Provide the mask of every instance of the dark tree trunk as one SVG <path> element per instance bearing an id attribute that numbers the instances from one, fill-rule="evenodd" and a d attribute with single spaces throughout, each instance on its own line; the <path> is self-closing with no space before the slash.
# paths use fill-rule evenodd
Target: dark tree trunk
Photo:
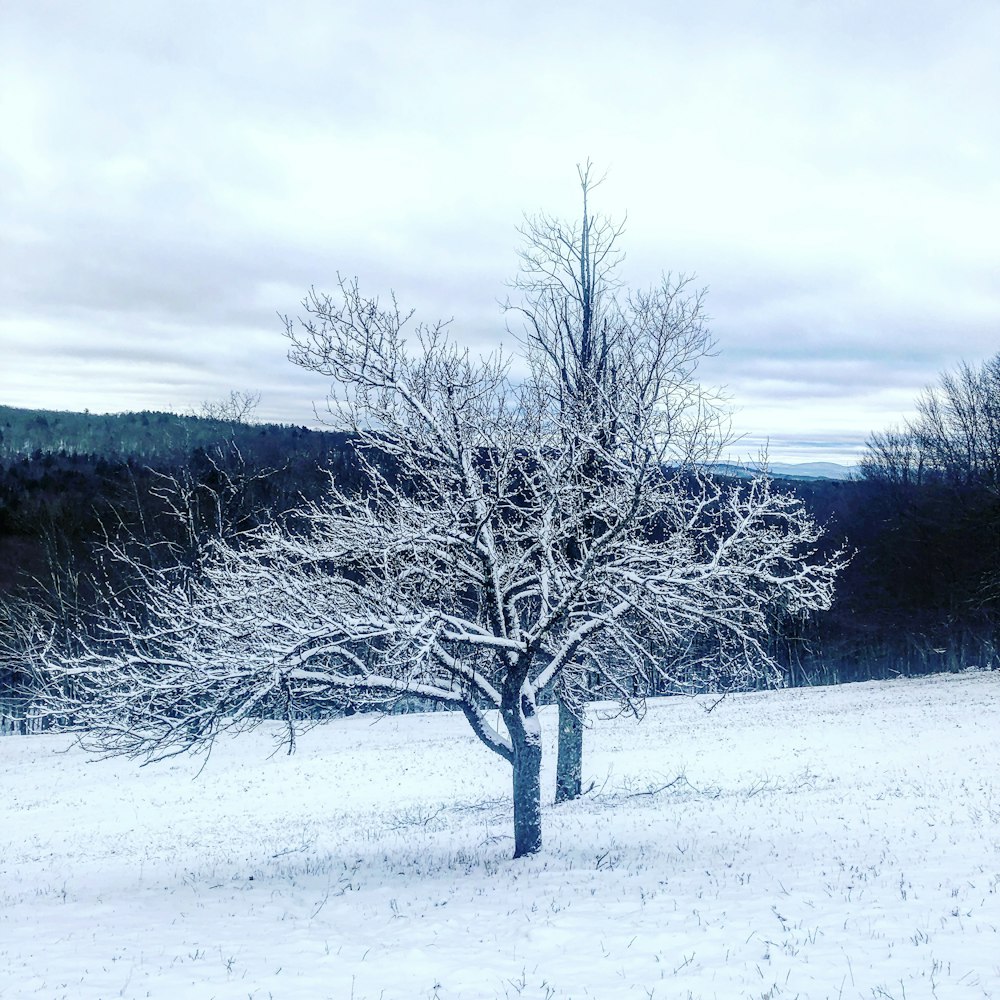
<path id="1" fill-rule="evenodd" d="M 541 803 L 541 787 L 540 778 L 542 755 L 541 733 L 533 692 L 523 688 L 516 677 L 509 677 L 504 689 L 502 710 L 513 750 L 513 793 L 515 848 L 514 857 L 518 858 L 537 853 L 542 847 Z"/>
<path id="2" fill-rule="evenodd" d="M 528 739 L 515 744 L 515 756 L 513 768 L 513 791 L 515 846 L 514 858 L 518 858 L 539 852 L 542 845 L 540 771 L 542 754 L 541 743 Z"/>
<path id="3" fill-rule="evenodd" d="M 567 704 L 564 698 L 558 697 L 558 745 L 555 802 L 559 803 L 572 800 L 580 796 L 582 787 L 583 722 Z"/>

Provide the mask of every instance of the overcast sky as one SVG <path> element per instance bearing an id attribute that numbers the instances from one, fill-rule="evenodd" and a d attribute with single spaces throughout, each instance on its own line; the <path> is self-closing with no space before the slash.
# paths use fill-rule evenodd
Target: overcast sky
<path id="1" fill-rule="evenodd" d="M 1000 350 L 1000 4 L 991 0 L 819 0 L 526 3 L 177 0 L 1 0 L 0 10 L 0 404 L 61 409 L 194 409 L 235 389 L 261 391 L 261 418 L 308 424 L 327 387 L 289 364 L 278 313 L 293 313 L 308 286 L 329 287 L 339 271 L 374 293 L 394 291 L 423 318 L 454 317 L 454 334 L 484 351 L 510 339 L 497 303 L 516 268 L 517 227 L 524 213 L 578 214 L 575 163 L 589 157 L 608 172 L 595 206 L 614 218 L 627 214 L 625 279 L 644 286 L 664 271 L 694 272 L 705 287 L 719 353 L 700 369 L 704 381 L 728 386 L 745 455 L 769 440 L 772 459 L 854 461 L 867 434 L 904 418 L 921 388 L 962 359 L 977 363 Z"/>

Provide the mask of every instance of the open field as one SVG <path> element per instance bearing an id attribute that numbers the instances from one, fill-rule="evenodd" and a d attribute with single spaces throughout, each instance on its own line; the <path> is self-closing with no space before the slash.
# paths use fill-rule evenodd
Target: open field
<path id="1" fill-rule="evenodd" d="M 498 998 L 681 1000 L 1000 997 L 1000 672 L 733 696 L 708 715 L 700 702 L 677 698 L 652 703 L 645 721 L 602 717 L 588 733 L 585 771 L 596 787 L 580 802 L 546 810 L 544 852 L 513 863 L 507 766 L 476 743 L 462 717 L 450 714 L 345 719 L 305 734 L 294 757 L 276 753 L 268 730 L 220 743 L 208 761 L 177 759 L 143 768 L 126 761 L 93 762 L 61 736 L 0 739 L 5 794 L 0 802 L 0 997 L 304 1000 L 487 1000 Z"/>

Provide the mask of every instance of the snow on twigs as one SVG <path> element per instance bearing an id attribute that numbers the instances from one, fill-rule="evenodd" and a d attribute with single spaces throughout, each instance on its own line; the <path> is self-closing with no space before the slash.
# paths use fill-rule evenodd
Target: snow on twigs
<path id="1" fill-rule="evenodd" d="M 59 735 L 0 739 L 5 777 L 0 829 L 0 998 L 280 998 L 284 1000 L 491 1000 L 495 998 L 706 1000 L 741 998 L 962 1000 L 1000 996 L 1000 811 L 996 735 L 1000 730 L 1000 673 L 986 673 L 732 696 L 707 715 L 698 699 L 652 701 L 643 723 L 594 708 L 583 778 L 594 790 L 577 802 L 546 808 L 547 840 L 541 855 L 510 861 L 509 774 L 503 761 L 480 744 L 459 713 L 344 719 L 314 728 L 291 757 L 275 753 L 266 728 L 237 739 L 221 738 L 207 762 L 178 757 L 142 768 L 122 758 L 95 763 Z M 544 795 L 551 801 L 554 773 L 544 771 Z"/>

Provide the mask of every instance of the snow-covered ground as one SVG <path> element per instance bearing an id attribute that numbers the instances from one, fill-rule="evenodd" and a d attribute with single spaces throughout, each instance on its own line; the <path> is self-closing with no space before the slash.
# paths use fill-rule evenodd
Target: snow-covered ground
<path id="1" fill-rule="evenodd" d="M 513 998 L 679 1000 L 1000 997 L 1000 672 L 733 696 L 708 715 L 701 702 L 675 698 L 651 704 L 645 721 L 601 717 L 587 736 L 586 772 L 597 785 L 581 802 L 545 810 L 545 851 L 533 859 L 511 862 L 509 768 L 478 745 L 461 716 L 447 714 L 339 720 L 304 735 L 294 756 L 276 753 L 268 731 L 224 741 L 207 760 L 177 759 L 143 768 L 127 761 L 91 761 L 62 736 L 0 739 L 0 998 L 193 998 L 386 1000 Z"/>

